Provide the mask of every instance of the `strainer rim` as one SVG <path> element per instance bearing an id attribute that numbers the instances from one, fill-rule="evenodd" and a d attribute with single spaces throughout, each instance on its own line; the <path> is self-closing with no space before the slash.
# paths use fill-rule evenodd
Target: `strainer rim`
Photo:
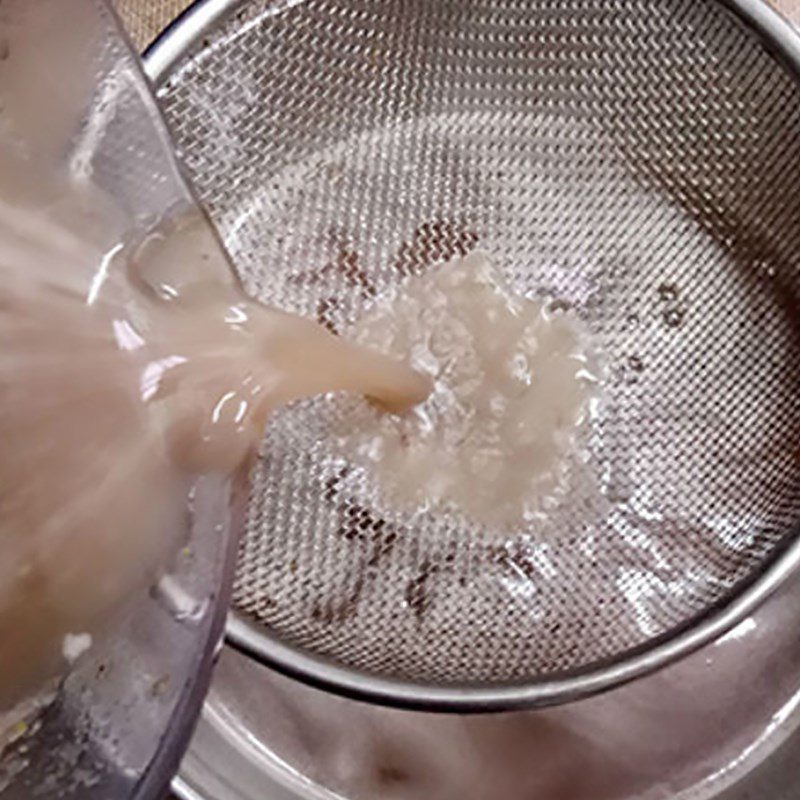
<path id="1" fill-rule="evenodd" d="M 226 628 L 227 643 L 244 654 L 281 673 L 311 685 L 355 699 L 419 710 L 471 713 L 543 707 L 585 698 L 611 689 L 657 671 L 715 641 L 742 622 L 800 568 L 800 527 L 785 537 L 789 544 L 756 574 L 730 592 L 719 603 L 683 625 L 641 646 L 572 673 L 556 673 L 533 680 L 488 685 L 476 683 L 438 685 L 399 678 L 383 677 L 337 663 L 333 660 L 288 643 L 264 626 L 253 622 L 233 608 L 229 613 Z M 146 73 L 156 91 L 170 76 L 200 39 L 249 0 L 196 0 L 160 34 L 143 55 Z M 800 31 L 764 0 L 705 0 L 729 9 L 782 61 L 800 82 Z M 268 0 L 276 10 L 305 0 Z"/>

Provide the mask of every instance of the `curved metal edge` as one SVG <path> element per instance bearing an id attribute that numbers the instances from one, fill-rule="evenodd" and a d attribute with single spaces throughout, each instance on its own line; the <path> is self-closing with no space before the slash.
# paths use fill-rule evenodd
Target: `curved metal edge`
<path id="1" fill-rule="evenodd" d="M 257 624 L 248 621 L 236 612 L 230 613 L 227 628 L 228 643 L 241 652 L 288 676 L 325 690 L 335 692 L 349 697 L 401 708 L 439 712 L 477 713 L 541 708 L 577 700 L 601 693 L 650 674 L 675 662 L 723 636 L 757 609 L 794 574 L 800 570 L 800 540 L 797 540 L 769 568 L 722 608 L 708 613 L 699 624 L 690 624 L 682 635 L 669 635 L 658 645 L 649 645 L 608 664 L 601 664 L 590 671 L 572 675 L 555 676 L 536 682 L 493 686 L 474 684 L 440 686 L 383 678 L 340 666 L 328 659 L 313 655 L 280 641 Z"/>
<path id="2" fill-rule="evenodd" d="M 185 780 L 179 776 L 178 776 L 172 780 L 171 788 L 172 792 L 181 800 L 208 800 L 196 793 Z"/>
<path id="3" fill-rule="evenodd" d="M 198 39 L 209 31 L 228 14 L 233 12 L 248 0 L 197 0 L 166 27 L 144 52 L 143 57 L 146 73 L 156 89 L 172 72 L 178 63 L 192 47 Z"/>
<path id="4" fill-rule="evenodd" d="M 158 753 L 138 782 L 134 796 L 143 800 L 165 796 L 189 745 L 212 680 L 214 670 L 224 642 L 226 623 L 231 600 L 238 548 L 238 535 L 244 520 L 244 503 L 237 503 L 234 486 L 247 482 L 247 472 L 235 475 L 227 482 L 232 500 L 225 544 L 221 549 L 218 574 L 219 582 L 216 592 L 212 597 L 213 612 L 209 621 L 205 644 L 196 663 L 196 669 L 187 682 L 172 714 L 171 724 L 161 740 L 170 746 L 159 748 Z"/>
<path id="5" fill-rule="evenodd" d="M 800 77 L 800 33 L 785 16 L 771 6 L 764 0 L 718 0 L 725 6 L 734 12 L 744 24 L 756 34 L 770 51 Z"/>
<path id="6" fill-rule="evenodd" d="M 762 573 L 731 597 L 723 607 L 711 611 L 698 622 L 691 623 L 682 634 L 670 635 L 668 640 L 626 655 L 614 662 L 577 675 L 556 676 L 533 684 L 509 684 L 497 687 L 475 684 L 438 686 L 397 679 L 382 678 L 345 667 L 290 645 L 235 612 L 229 614 L 226 630 L 228 643 L 239 651 L 288 676 L 314 686 L 352 698 L 408 709 L 465 713 L 488 712 L 544 707 L 572 701 L 603 692 L 652 673 L 694 652 L 725 634 L 754 611 L 792 575 L 800 569 L 800 537 Z M 203 35 L 247 0 L 197 0 L 194 4 L 168 27 L 146 51 L 146 71 L 152 82 L 158 87 Z M 785 18 L 762 0 L 718 0 L 729 9 L 800 77 L 800 35 Z"/>
<path id="7" fill-rule="evenodd" d="M 184 692 L 174 710 L 172 715 L 173 723 L 164 735 L 163 740 L 174 744 L 160 751 L 158 757 L 152 761 L 136 786 L 134 797 L 146 800 L 165 796 L 173 782 L 197 724 L 202 707 L 210 686 L 216 661 L 217 643 L 223 643 L 225 615 L 224 611 L 215 615 L 207 641 L 215 653 L 210 657 L 203 658 L 194 676 L 193 683 Z M 220 598 L 220 608 L 225 609 L 225 598 Z"/>

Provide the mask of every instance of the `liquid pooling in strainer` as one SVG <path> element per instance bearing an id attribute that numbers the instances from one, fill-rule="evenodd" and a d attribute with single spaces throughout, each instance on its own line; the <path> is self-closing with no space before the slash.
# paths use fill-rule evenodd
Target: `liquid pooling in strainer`
<path id="1" fill-rule="evenodd" d="M 385 299 L 346 333 L 355 340 L 400 357 L 410 357 L 413 366 L 432 377 L 434 388 L 427 400 L 401 417 L 390 418 L 365 408 L 339 424 L 338 446 L 343 454 L 374 474 L 387 501 L 409 510 L 450 508 L 474 521 L 508 530 L 528 524 L 568 491 L 570 462 L 575 458 L 580 429 L 587 424 L 600 380 L 599 361 L 575 316 L 510 293 L 487 256 L 479 252 L 435 267 L 429 274 L 409 280 L 394 296 Z"/>

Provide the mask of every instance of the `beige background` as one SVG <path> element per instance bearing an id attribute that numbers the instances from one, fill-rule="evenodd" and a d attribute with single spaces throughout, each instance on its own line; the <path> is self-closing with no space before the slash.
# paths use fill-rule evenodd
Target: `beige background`
<path id="1" fill-rule="evenodd" d="M 127 26 L 132 38 L 140 50 L 144 49 L 167 24 L 191 4 L 191 0 L 113 0 L 114 4 Z"/>
<path id="2" fill-rule="evenodd" d="M 771 4 L 780 10 L 796 24 L 800 25 L 800 0 L 770 0 Z"/>

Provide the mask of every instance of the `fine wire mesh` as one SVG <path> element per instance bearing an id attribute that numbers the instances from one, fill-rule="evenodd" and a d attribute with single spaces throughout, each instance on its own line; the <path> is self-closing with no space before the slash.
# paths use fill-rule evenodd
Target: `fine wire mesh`
<path id="1" fill-rule="evenodd" d="M 450 257 L 478 247 L 488 252 L 515 292 L 571 309 L 589 330 L 605 364 L 598 414 L 583 434 L 565 495 L 542 521 L 523 529 L 487 530 L 447 510 L 400 511 L 384 499 L 373 476 L 334 447 L 330 430 L 358 419 L 360 402 L 327 397 L 295 404 L 272 419 L 253 481 L 249 518 L 240 550 L 234 607 L 277 637 L 357 670 L 442 684 L 536 680 L 589 667 L 676 633 L 755 575 L 795 532 L 800 513 L 800 91 L 791 76 L 732 14 L 715 3 L 692 0 L 396 0 L 281 0 L 247 3 L 193 53 L 162 88 L 160 95 L 186 165 L 218 226 L 248 291 L 269 304 L 307 314 L 342 334 L 381 296 Z"/>

